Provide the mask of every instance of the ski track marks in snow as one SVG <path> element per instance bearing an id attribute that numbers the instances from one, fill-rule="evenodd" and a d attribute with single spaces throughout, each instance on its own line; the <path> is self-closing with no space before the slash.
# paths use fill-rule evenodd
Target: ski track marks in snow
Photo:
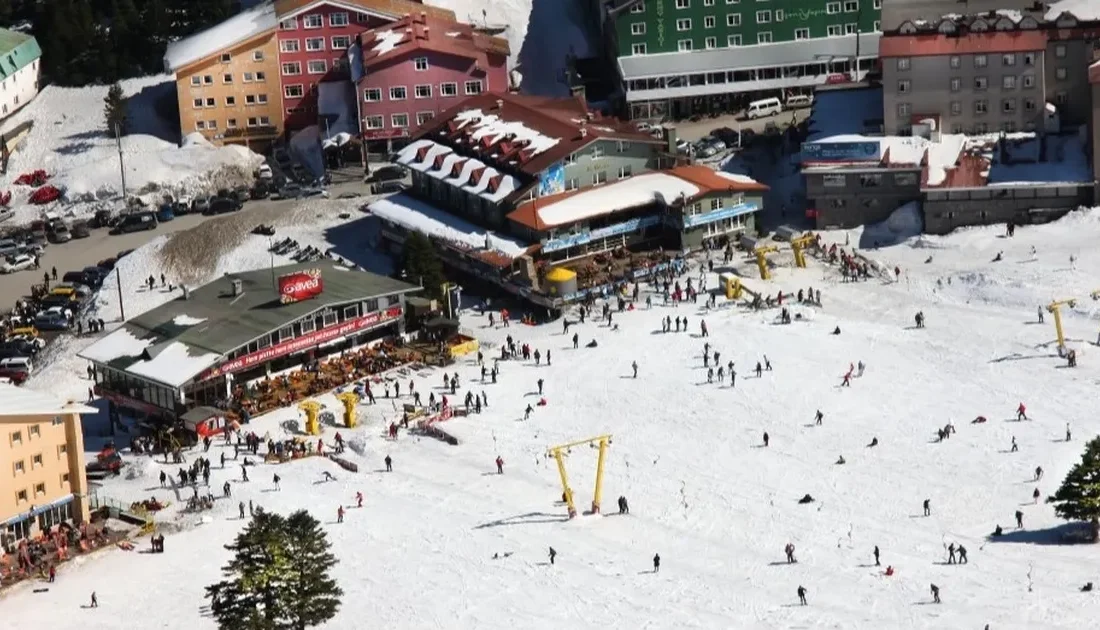
<path id="1" fill-rule="evenodd" d="M 998 239 L 1000 228 L 970 229 L 937 240 L 934 253 L 909 241 L 867 255 L 903 272 L 899 281 L 846 283 L 815 259 L 808 270 L 790 269 L 789 253 L 779 257 L 774 281 L 745 280 L 752 289 L 821 288 L 824 304 L 809 320 L 774 326 L 771 313 L 660 306 L 617 315 L 618 332 L 591 322 L 561 334 L 561 324 L 488 330 L 480 314 L 464 314 L 464 325 L 483 339 L 490 361 L 508 334 L 554 355 L 552 367 L 505 361 L 497 385 L 482 384 L 469 356 L 459 362 L 459 400 L 466 390 L 488 392 L 490 405 L 482 415 L 450 420 L 447 428 L 463 441 L 458 447 L 404 434 L 394 443 L 381 434 L 397 413 L 388 402 L 365 408 L 366 424 L 342 434 L 363 444 L 365 454 L 348 453 L 364 472 L 352 476 L 321 460 L 300 461 L 281 467 L 282 491 L 270 492 L 271 466 L 254 469 L 249 484 L 238 483 L 240 467 L 216 468 L 220 444 L 212 449 L 214 487 L 233 478 L 233 499 L 219 502 L 208 523 L 169 536 L 163 556 L 117 552 L 63 567 L 48 594 L 17 588 L 0 605 L 14 625 L 45 622 L 56 630 L 116 628 L 122 611 L 147 610 L 159 628 L 213 629 L 200 612 L 203 586 L 216 580 L 228 554 L 221 548 L 239 529 L 236 500 L 284 512 L 305 506 L 324 523 L 341 562 L 334 571 L 346 593 L 342 611 L 324 628 L 351 630 L 367 618 L 386 628 L 556 628 L 571 625 L 641 628 L 983 628 L 1084 628 L 1100 613 L 1100 604 L 1076 589 L 1094 577 L 1097 547 L 986 540 L 997 523 L 1014 535 L 1013 513 L 1020 508 L 1035 540 L 1054 539 L 1062 523 L 1047 504 L 1029 505 L 1034 487 L 1049 495 L 1079 457 L 1083 442 L 1100 429 L 1092 404 L 1100 372 L 1092 346 L 1076 341 L 1081 367 L 1066 371 L 1052 354 L 1053 324 L 1031 325 L 1037 305 L 1055 297 L 1083 300 L 1064 318 L 1068 337 L 1092 340 L 1098 325 L 1088 312 L 1100 256 L 1081 252 L 1076 270 L 1068 269 L 1068 253 L 1088 251 L 1100 211 L 1090 209 L 1050 225 L 1018 229 L 1016 239 Z M 606 466 L 602 515 L 565 520 L 556 467 L 545 455 L 546 446 L 605 433 L 615 435 Z M 737 364 L 737 387 L 707 385 L 698 322 L 706 318 L 712 347 Z M 591 503 L 596 450 L 575 446 L 566 462 L 580 511 Z M 110 479 L 100 493 L 126 501 L 171 494 L 153 489 L 161 463 L 133 479 Z M 252 430 L 278 438 L 298 412 L 289 408 L 254 421 Z M 970 565 L 946 567 L 944 546 L 951 541 L 968 547 Z M 539 377 L 545 378 L 548 404 L 521 421 Z M 661 334 L 659 318 L 688 316 L 688 332 Z M 349 509 L 344 525 L 334 525 L 337 505 L 352 505 L 357 490 L 366 496 L 364 509 Z M 439 392 L 439 370 L 415 375 L 417 390 Z M 989 283 L 938 285 L 937 278 L 982 274 Z M 873 566 L 873 546 L 898 573 L 887 579 Z M 865 375 L 839 386 L 848 365 L 863 360 Z M 91 590 L 99 591 L 100 610 L 75 612 Z M 766 353 L 775 369 L 758 380 L 751 370 Z M 619 494 L 630 498 L 631 516 L 611 514 Z M 935 431 L 951 420 L 958 434 L 934 444 Z M 943 605 L 928 607 L 930 582 L 942 587 Z M 1035 421 L 1008 422 L 1022 400 Z M 797 565 L 782 562 L 785 543 L 796 544 Z M 386 453 L 394 457 L 394 474 L 376 473 Z M 927 314 L 927 329 L 910 329 L 917 309 Z M 807 587 L 809 607 L 798 606 L 795 588 Z M 555 567 L 546 565 L 548 545 L 560 551 Z M 1034 263 L 1017 264 L 1035 245 L 1039 253 Z M 1066 421 L 1073 426 L 1074 442 L 1061 442 Z M 662 556 L 661 573 L 650 573 L 653 553 Z M 505 459 L 505 475 L 495 475 L 493 458 Z M 317 483 L 326 469 L 337 475 L 337 482 Z M 1035 359 L 992 361 L 1015 352 Z M 1040 483 L 1030 481 L 1038 464 L 1047 472 Z M 739 270 L 751 279 L 752 262 L 738 262 Z M 931 499 L 931 517 L 920 514 L 924 498 Z M 825 413 L 823 426 L 812 426 L 817 408 Z M 817 499 L 811 506 L 796 503 L 807 492 Z M 580 334 L 582 349 L 572 350 L 572 331 Z M 1021 452 L 1006 453 L 1014 435 Z M 329 444 L 337 429 L 323 427 Z M 1005 261 L 988 262 L 1001 249 Z M 825 235 L 843 244 L 844 233 Z M 766 429 L 772 445 L 760 447 Z M 629 378 L 636 359 L 640 376 Z"/>

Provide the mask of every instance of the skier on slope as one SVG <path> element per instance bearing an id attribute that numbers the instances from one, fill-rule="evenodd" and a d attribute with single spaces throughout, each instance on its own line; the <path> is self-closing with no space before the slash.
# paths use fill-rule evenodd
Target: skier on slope
<path id="1" fill-rule="evenodd" d="M 797 563 L 794 555 L 795 547 L 792 542 L 788 542 L 785 546 L 784 550 L 786 558 L 787 563 L 790 564 Z"/>
<path id="2" fill-rule="evenodd" d="M 1024 403 L 1020 401 L 1017 411 L 1017 421 L 1028 420 L 1026 413 L 1026 407 Z"/>
<path id="3" fill-rule="evenodd" d="M 503 474 L 503 469 L 504 461 L 499 454 L 495 461 L 498 472 L 498 474 Z"/>

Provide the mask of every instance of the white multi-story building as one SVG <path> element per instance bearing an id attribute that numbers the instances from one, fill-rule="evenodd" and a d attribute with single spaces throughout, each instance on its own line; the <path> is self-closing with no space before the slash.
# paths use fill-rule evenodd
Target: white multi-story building
<path id="1" fill-rule="evenodd" d="M 39 90 L 39 83 L 41 48 L 33 36 L 20 32 L 0 28 L 0 119 L 7 117 L 34 99 Z"/>

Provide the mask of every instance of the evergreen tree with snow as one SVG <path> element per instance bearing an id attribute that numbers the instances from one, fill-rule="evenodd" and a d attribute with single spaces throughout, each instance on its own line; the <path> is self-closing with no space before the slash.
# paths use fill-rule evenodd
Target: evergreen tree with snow
<path id="1" fill-rule="evenodd" d="M 426 236 L 417 232 L 409 232 L 404 244 L 402 273 L 405 280 L 410 283 L 419 283 L 430 298 L 438 299 L 442 298 L 442 286 L 445 281 L 442 264 L 432 244 Z"/>
<path id="2" fill-rule="evenodd" d="M 1046 501 L 1053 504 L 1056 514 L 1064 519 L 1089 522 L 1093 543 L 1100 539 L 1100 436 L 1088 442 L 1081 461 L 1070 470 L 1058 491 Z"/>
<path id="3" fill-rule="evenodd" d="M 120 85 L 116 83 L 109 88 L 107 95 L 104 99 L 105 109 L 105 119 L 108 135 L 112 137 L 116 134 L 116 128 L 119 135 L 125 135 L 127 132 L 127 100 Z"/>
<path id="4" fill-rule="evenodd" d="M 205 588 L 212 614 L 221 630 L 303 630 L 331 619 L 338 609 L 342 592 L 328 573 L 337 560 L 329 551 L 330 543 L 316 520 L 304 511 L 295 512 L 288 518 L 261 510 L 227 548 L 234 556 L 223 568 L 224 579 Z"/>

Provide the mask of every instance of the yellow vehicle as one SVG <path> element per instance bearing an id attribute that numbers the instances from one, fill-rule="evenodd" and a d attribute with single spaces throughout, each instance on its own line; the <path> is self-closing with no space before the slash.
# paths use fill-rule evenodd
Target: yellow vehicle
<path id="1" fill-rule="evenodd" d="M 12 329 L 9 334 L 11 336 L 26 336 L 36 338 L 39 336 L 39 331 L 33 326 L 25 326 Z"/>
<path id="2" fill-rule="evenodd" d="M 71 297 L 75 297 L 76 291 L 74 287 L 70 285 L 66 285 L 62 284 L 55 287 L 50 291 L 50 295 L 62 296 Z"/>

